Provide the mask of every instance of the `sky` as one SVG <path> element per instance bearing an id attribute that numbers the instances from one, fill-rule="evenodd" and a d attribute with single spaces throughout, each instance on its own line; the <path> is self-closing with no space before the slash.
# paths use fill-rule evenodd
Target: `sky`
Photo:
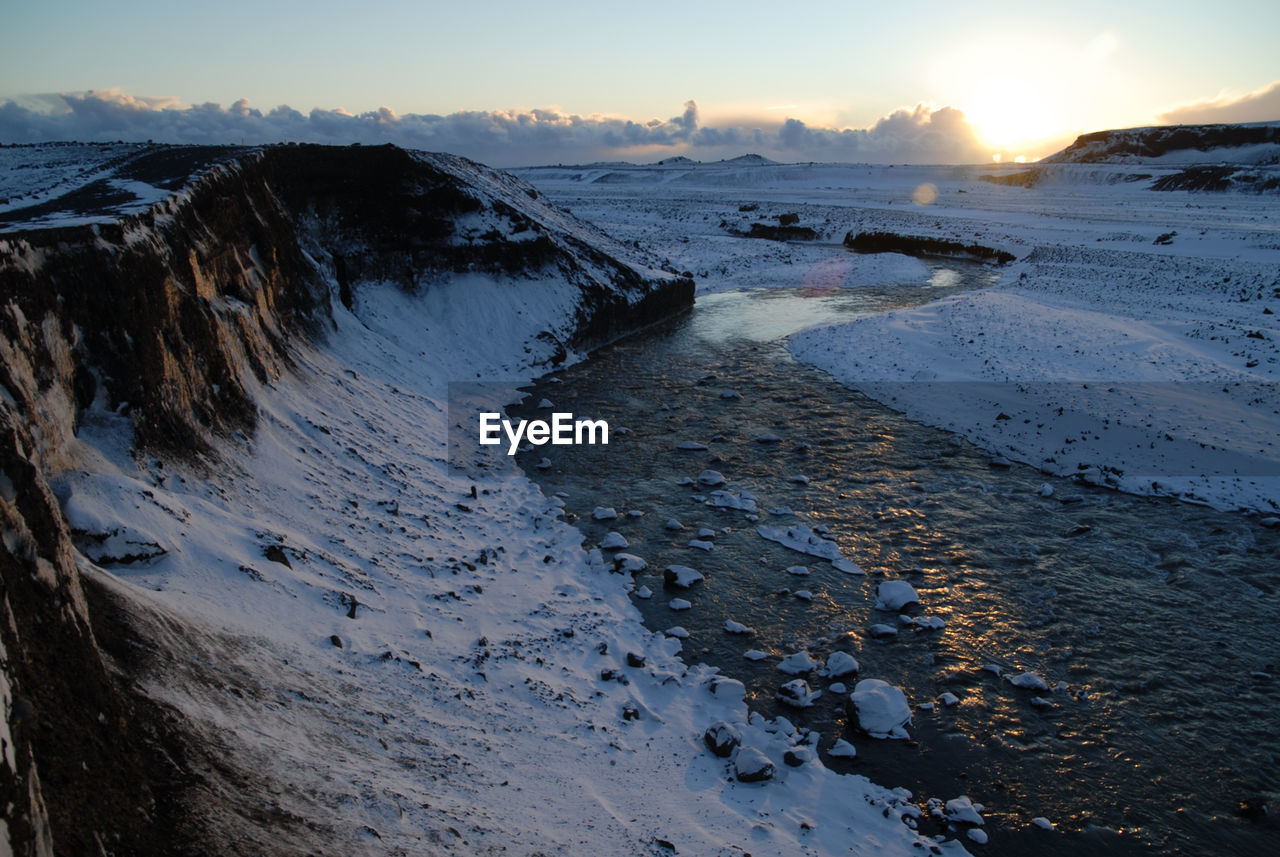
<path id="1" fill-rule="evenodd" d="M 790 6 L 753 0 L 622 3 L 546 0 L 542 2 L 370 0 L 360 3 L 224 0 L 218 4 L 147 0 L 44 0 L 6 8 L 0 35 L 0 142 L 58 139 L 153 139 L 174 142 L 382 142 L 448 150 L 503 166 L 591 160 L 652 160 L 681 154 L 704 161 L 754 151 L 784 160 L 967 162 L 1043 157 L 1087 131 L 1175 121 L 1280 121 L 1280 3 L 1240 0 L 1012 5 L 902 0 L 880 4 L 819 0 Z"/>

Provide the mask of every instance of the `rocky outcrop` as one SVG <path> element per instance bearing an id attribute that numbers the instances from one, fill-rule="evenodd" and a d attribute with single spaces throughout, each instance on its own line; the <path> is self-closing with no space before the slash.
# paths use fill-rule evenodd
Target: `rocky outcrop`
<path id="1" fill-rule="evenodd" d="M 1015 260 L 1014 254 L 974 243 L 966 245 L 960 242 L 937 238 L 901 235 L 894 233 L 873 231 L 869 232 L 847 233 L 843 242 L 846 247 L 859 252 L 872 253 L 890 252 L 919 257 L 959 258 L 1002 265 Z"/>
<path id="2" fill-rule="evenodd" d="M 1204 152 L 1219 151 L 1221 162 L 1238 162 L 1238 156 L 1248 148 L 1261 147 L 1280 149 L 1280 123 L 1258 123 L 1252 124 L 1179 125 L 1109 130 L 1080 135 L 1072 144 L 1062 151 L 1043 159 L 1042 163 L 1124 163 L 1153 159 L 1180 152 Z M 1251 162 L 1256 162 L 1257 152 L 1249 152 Z"/>
<path id="3" fill-rule="evenodd" d="M 131 644 L 106 592 L 85 580 L 49 478 L 75 465 L 78 423 L 89 404 L 130 418 L 138 453 L 210 461 L 215 438 L 254 432 L 257 410 L 252 390 L 291 369 L 293 346 L 323 341 L 341 306 L 359 315 L 362 287 L 392 282 L 409 293 L 438 286 L 460 272 L 501 277 L 536 291 L 549 279 L 577 290 L 571 318 L 541 334 L 547 362 L 595 346 L 692 304 L 693 281 L 647 267 L 642 257 L 545 202 L 530 185 L 462 159 L 383 148 L 283 146 L 259 150 L 158 147 L 128 157 L 131 182 L 150 175 L 153 186 L 178 188 L 176 194 L 144 211 L 115 217 L 101 194 L 78 187 L 61 198 L 43 200 L 27 214 L 7 212 L 0 242 L 0 515 L 0 709 L 0 801 L 13 854 L 200 852 L 183 820 L 182 736 L 163 709 L 131 690 L 118 666 Z M 62 210 L 94 223 L 35 228 Z"/>

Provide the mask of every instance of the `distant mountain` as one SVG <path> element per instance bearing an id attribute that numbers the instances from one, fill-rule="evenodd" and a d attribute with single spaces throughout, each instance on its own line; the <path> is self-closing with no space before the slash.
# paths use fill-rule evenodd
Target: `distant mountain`
<path id="1" fill-rule="evenodd" d="M 1220 163 L 1263 165 L 1280 163 L 1280 121 L 1272 123 L 1159 126 L 1101 131 L 1082 135 L 1066 149 L 1044 159 L 1041 163 L 1074 163 L 1079 164 L 1112 163 L 1130 164 L 1134 163 L 1193 164 Z"/>
<path id="2" fill-rule="evenodd" d="M 733 158 L 720 161 L 719 164 L 738 166 L 750 166 L 773 165 L 778 163 L 759 154 L 749 153 Z"/>

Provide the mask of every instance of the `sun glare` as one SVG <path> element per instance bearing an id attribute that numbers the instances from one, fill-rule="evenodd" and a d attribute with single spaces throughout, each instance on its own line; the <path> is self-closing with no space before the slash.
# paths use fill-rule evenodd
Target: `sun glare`
<path id="1" fill-rule="evenodd" d="M 963 110 L 982 140 L 996 148 L 1009 150 L 1049 137 L 1060 130 L 1059 123 L 1050 108 L 1045 102 L 1043 93 L 1038 93 L 1031 85 L 1015 80 L 992 81 L 981 87 Z"/>

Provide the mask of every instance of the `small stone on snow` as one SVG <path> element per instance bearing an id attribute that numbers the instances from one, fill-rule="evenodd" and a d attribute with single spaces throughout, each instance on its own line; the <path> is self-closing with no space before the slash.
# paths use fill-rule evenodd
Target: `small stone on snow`
<path id="1" fill-rule="evenodd" d="M 749 747 L 739 748 L 734 764 L 736 778 L 743 783 L 768 781 L 774 776 L 774 765 L 763 752 L 755 748 Z"/>

